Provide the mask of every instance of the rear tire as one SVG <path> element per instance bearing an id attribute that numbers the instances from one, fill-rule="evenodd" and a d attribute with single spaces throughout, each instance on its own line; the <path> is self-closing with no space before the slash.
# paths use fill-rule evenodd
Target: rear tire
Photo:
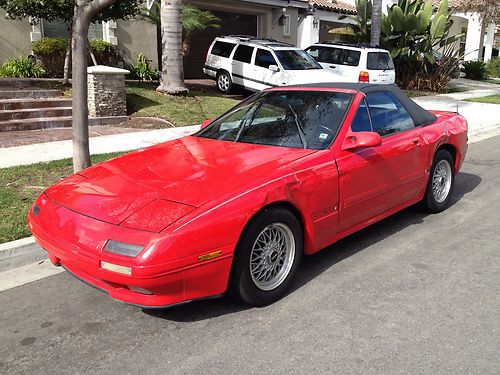
<path id="1" fill-rule="evenodd" d="M 449 207 L 454 186 L 455 179 L 454 166 L 454 160 L 449 151 L 443 149 L 437 152 L 434 158 L 430 173 L 425 195 L 422 202 L 425 209 L 432 213 L 438 213 Z"/>
<path id="2" fill-rule="evenodd" d="M 244 232 L 236 249 L 231 278 L 230 289 L 235 296 L 248 304 L 255 306 L 263 306 L 274 302 L 281 298 L 292 283 L 303 253 L 303 233 L 301 225 L 293 213 L 283 208 L 275 208 L 264 211 L 254 218 Z"/>
<path id="3" fill-rule="evenodd" d="M 221 71 L 217 73 L 216 80 L 216 84 L 219 91 L 223 93 L 227 94 L 232 90 L 233 84 L 232 80 L 228 72 L 224 71 Z"/>

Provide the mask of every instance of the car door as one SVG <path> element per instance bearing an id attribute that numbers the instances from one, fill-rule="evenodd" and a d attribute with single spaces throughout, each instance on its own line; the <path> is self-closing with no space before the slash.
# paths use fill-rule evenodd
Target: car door
<path id="1" fill-rule="evenodd" d="M 314 45 L 306 49 L 306 50 L 322 67 L 330 72 L 335 76 L 335 80 L 339 82 L 343 82 L 342 67 L 340 64 L 342 53 L 342 49 L 332 47 L 316 46 Z"/>
<path id="2" fill-rule="evenodd" d="M 243 86 L 248 89 L 255 90 L 259 90 L 257 83 L 252 79 L 253 75 L 253 67 L 251 64 L 254 51 L 254 47 L 242 44 L 240 44 L 236 49 L 233 56 L 232 66 L 231 71 L 232 79 L 235 84 Z"/>
<path id="3" fill-rule="evenodd" d="M 257 89 L 261 90 L 279 85 L 279 78 L 281 74 L 281 70 L 271 70 L 270 67 L 274 66 L 276 68 L 280 69 L 278 64 L 276 60 L 271 51 L 261 48 L 257 48 L 253 65 L 253 74 L 252 76 L 255 80 L 254 84 Z"/>
<path id="4" fill-rule="evenodd" d="M 343 230 L 365 221 L 372 219 L 387 211 L 412 201 L 425 184 L 425 156 L 421 146 L 422 140 L 420 128 L 416 128 L 410 115 L 399 100 L 390 91 L 380 91 L 366 94 L 366 99 L 361 102 L 354 118 L 350 125 L 346 138 L 355 136 L 358 131 L 374 131 L 382 135 L 382 144 L 378 146 L 347 151 L 339 151 L 337 157 L 340 179 L 340 200 L 339 229 Z"/>
<path id="5" fill-rule="evenodd" d="M 361 51 L 348 49 L 343 49 L 342 54 L 340 57 L 339 68 L 345 82 L 358 82 L 359 78 L 360 69 L 360 65 Z"/>

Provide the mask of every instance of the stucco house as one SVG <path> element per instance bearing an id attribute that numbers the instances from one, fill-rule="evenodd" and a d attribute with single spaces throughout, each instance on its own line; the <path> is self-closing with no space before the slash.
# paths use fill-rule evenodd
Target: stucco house
<path id="1" fill-rule="evenodd" d="M 209 10 L 222 20 L 220 29 L 209 29 L 194 35 L 189 53 L 185 58 L 185 78 L 203 78 L 202 67 L 208 47 L 215 36 L 221 35 L 242 34 L 275 39 L 305 48 L 314 43 L 335 38 L 329 31 L 349 21 L 339 19 L 342 14 L 355 14 L 354 0 L 184 0 L 203 9 Z M 158 42 L 159 32 L 156 26 L 146 22 L 133 19 L 92 25 L 89 37 L 102 39 L 115 44 L 127 60 L 134 60 L 139 53 L 144 54 L 156 67 L 158 60 Z M 12 58 L 29 55 L 31 51 L 31 42 L 44 37 L 65 37 L 67 33 L 67 26 L 60 22 L 54 22 L 7 19 L 4 11 L 0 10 L 0 63 Z M 483 59 L 488 61 L 493 54 L 497 34 L 494 22 L 485 26 L 478 14 L 456 12 L 453 16 L 454 21 L 452 34 L 465 32 L 464 39 L 457 44 L 457 48 L 462 48 L 465 53 L 465 60 Z M 455 8 L 460 0 L 449 0 L 450 8 Z M 143 5 L 150 7 L 158 0 L 146 0 Z M 396 1 L 384 0 L 383 9 Z"/>

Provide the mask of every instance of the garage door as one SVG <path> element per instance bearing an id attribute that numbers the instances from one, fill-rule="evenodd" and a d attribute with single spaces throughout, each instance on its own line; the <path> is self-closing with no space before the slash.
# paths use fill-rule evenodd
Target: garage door
<path id="1" fill-rule="evenodd" d="M 216 36 L 227 35 L 248 35 L 257 36 L 257 16 L 251 15 L 212 11 L 213 14 L 219 18 L 221 27 L 218 29 L 211 28 L 197 33 L 192 37 L 191 42 L 190 51 L 188 55 L 184 57 L 184 73 L 186 79 L 201 78 L 206 78 L 202 70 L 206 58 L 206 54 L 213 40 Z"/>

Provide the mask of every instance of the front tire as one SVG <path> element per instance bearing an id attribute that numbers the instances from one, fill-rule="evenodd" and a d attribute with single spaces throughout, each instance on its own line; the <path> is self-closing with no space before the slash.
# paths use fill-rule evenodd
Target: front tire
<path id="1" fill-rule="evenodd" d="M 231 77 L 228 72 L 224 71 L 221 71 L 217 73 L 216 82 L 218 90 L 223 93 L 225 94 L 229 94 L 232 89 L 233 85 Z"/>
<path id="2" fill-rule="evenodd" d="M 439 150 L 435 155 L 431 169 L 428 183 L 423 201 L 424 208 L 431 213 L 438 213 L 446 209 L 450 204 L 455 181 L 454 162 L 452 155 L 446 150 Z"/>
<path id="3" fill-rule="evenodd" d="M 266 210 L 253 219 L 244 232 L 236 249 L 230 285 L 232 291 L 239 299 L 253 306 L 261 306 L 269 304 L 281 298 L 292 283 L 303 253 L 303 233 L 301 225 L 295 216 L 288 210 L 280 208 Z"/>

